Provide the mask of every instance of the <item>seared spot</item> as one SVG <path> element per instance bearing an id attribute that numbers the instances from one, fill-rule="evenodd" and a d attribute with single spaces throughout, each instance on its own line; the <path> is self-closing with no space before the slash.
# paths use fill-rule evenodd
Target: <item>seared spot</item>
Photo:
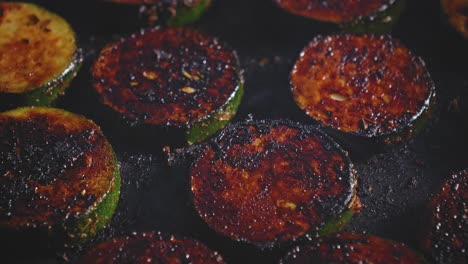
<path id="1" fill-rule="evenodd" d="M 167 29 L 157 29 L 140 34 L 131 37 L 109 45 L 101 51 L 100 55 L 93 67 L 94 87 L 101 96 L 102 101 L 129 120 L 140 121 L 150 124 L 186 127 L 191 123 L 202 119 L 223 106 L 240 85 L 240 70 L 236 53 L 216 39 L 188 29 Z"/>
<path id="2" fill-rule="evenodd" d="M 216 231 L 231 238 L 255 244 L 259 246 L 266 246 L 287 241 L 318 230 L 333 217 L 338 215 L 348 208 L 355 193 L 355 180 L 352 170 L 352 166 L 346 154 L 330 139 L 311 127 L 304 127 L 286 122 L 247 122 L 229 126 L 205 149 L 192 168 L 192 190 L 196 208 L 201 217 Z"/>
<path id="3" fill-rule="evenodd" d="M 316 243 L 296 247 L 283 258 L 280 262 L 282 264 L 295 264 L 318 263 L 375 263 L 398 264 L 422 264 L 427 262 L 422 257 L 403 244 L 387 240 L 372 236 L 357 234 L 342 234 L 335 237 L 325 238 L 320 240 Z"/>
<path id="4" fill-rule="evenodd" d="M 431 204 L 432 213 L 429 230 L 425 241 L 424 242 L 424 247 L 429 254 L 439 263 L 466 263 L 468 260 L 468 208 L 467 204 L 468 198 L 468 170 L 455 174 L 448 180 L 444 183 L 439 191 L 433 198 Z"/>
<path id="5" fill-rule="evenodd" d="M 130 263 L 170 263 L 219 264 L 224 263 L 221 256 L 218 253 L 211 250 L 204 245 L 194 240 L 163 235 L 159 233 L 143 233 L 139 234 L 135 233 L 128 237 L 116 238 L 98 245 L 88 252 L 82 259 L 81 263 L 111 264 Z"/>
<path id="6" fill-rule="evenodd" d="M 314 40 L 304 49 L 291 74 L 292 91 L 297 104 L 310 116 L 326 126 L 343 131 L 368 137 L 382 136 L 399 131 L 410 126 L 413 121 L 424 114 L 428 108 L 434 95 L 434 84 L 421 59 L 415 56 L 398 41 L 389 36 L 360 35 L 335 35 L 324 37 L 318 37 Z M 333 49 L 334 56 L 330 57 L 326 54 Z"/>
<path id="7" fill-rule="evenodd" d="M 40 87 L 45 84 L 61 76 L 67 69 L 75 58 L 77 50 L 75 35 L 69 24 L 62 18 L 32 4 L 24 3 L 2 2 L 0 8 L 4 12 L 0 18 L 0 93 L 24 93 Z"/>
<path id="8" fill-rule="evenodd" d="M 360 17 L 371 16 L 377 12 L 388 8 L 395 3 L 395 0 L 315 0 L 276 0 L 278 5 L 288 11 L 295 14 L 319 20 L 338 23 L 349 22 Z"/>
<path id="9" fill-rule="evenodd" d="M 58 110 L 43 110 L 46 108 L 26 109 L 23 114 L 14 116 L 9 114 L 0 115 L 0 225 L 15 228 L 20 228 L 29 225 L 51 225 L 62 224 L 66 219 L 87 211 L 103 198 L 109 191 L 113 182 L 114 170 L 114 160 L 111 147 L 95 124 L 81 117 Z"/>

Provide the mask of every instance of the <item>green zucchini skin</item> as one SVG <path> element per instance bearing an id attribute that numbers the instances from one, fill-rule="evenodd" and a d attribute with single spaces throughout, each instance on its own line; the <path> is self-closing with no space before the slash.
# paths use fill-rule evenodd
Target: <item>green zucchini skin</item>
<path id="1" fill-rule="evenodd" d="M 202 0 L 199 4 L 193 7 L 181 6 L 179 6 L 176 12 L 176 16 L 172 18 L 168 21 L 168 25 L 171 26 L 178 27 L 185 26 L 189 24 L 193 23 L 200 19 L 205 12 L 209 9 L 212 0 Z"/>
<path id="2" fill-rule="evenodd" d="M 230 120 L 234 117 L 241 102 L 244 92 L 244 84 L 242 83 L 238 88 L 231 99 L 220 109 L 216 111 L 203 120 L 199 121 L 190 127 L 186 132 L 186 139 L 189 145 L 201 142 L 215 134 L 229 124 Z"/>
<path id="3" fill-rule="evenodd" d="M 398 22 L 401 16 L 405 9 L 406 5 L 406 0 L 397 0 L 397 1 L 384 10 L 380 10 L 371 16 L 363 17 L 358 18 L 350 22 L 346 23 L 340 24 L 340 26 L 344 32 L 353 33 L 374 33 L 378 34 L 387 33 L 391 31 L 395 26 Z"/>
<path id="4" fill-rule="evenodd" d="M 244 90 L 244 82 L 237 53 L 232 49 L 215 38 L 190 29 L 176 28 L 157 28 L 140 33 L 107 45 L 101 52 L 92 69 L 94 90 L 102 103 L 111 109 L 131 126 L 160 128 L 171 132 L 166 135 L 173 138 L 176 134 L 180 142 L 191 144 L 203 141 L 224 127 L 234 116 L 240 104 Z M 186 49 L 180 49 L 181 45 Z"/>
<path id="5" fill-rule="evenodd" d="M 215 231 L 236 241 L 252 244 L 262 249 L 281 247 L 310 236 L 320 235 L 325 236 L 340 230 L 361 207 L 356 192 L 357 180 L 353 166 L 346 153 L 332 139 L 313 127 L 302 125 L 288 121 L 246 121 L 241 123 L 231 124 L 209 142 L 192 165 L 191 174 L 191 187 L 195 209 L 203 220 Z"/>
<path id="6" fill-rule="evenodd" d="M 208 10 L 211 5 L 212 0 L 201 0 L 193 6 L 189 6 L 181 0 L 172 0 L 172 2 L 164 4 L 157 0 L 153 1 L 142 1 L 138 0 L 134 1 L 130 0 L 109 0 L 106 2 L 110 2 L 114 5 L 120 5 L 123 7 L 129 8 L 130 7 L 134 14 L 140 18 L 141 22 L 141 27 L 153 27 L 157 25 L 166 25 L 174 27 L 181 27 L 196 22 Z M 138 8 L 131 8 L 132 6 Z"/>
<path id="7" fill-rule="evenodd" d="M 2 179 L 2 195 L 0 195 L 0 234 L 4 235 L 0 242 L 5 243 L 3 239 L 15 236 L 23 238 L 20 242 L 30 246 L 51 250 L 77 246 L 92 237 L 109 223 L 118 203 L 121 183 L 117 160 L 112 148 L 103 135 L 99 127 L 84 117 L 58 109 L 39 107 L 26 107 L 0 113 L 3 156 L 0 154 L 1 174 L 10 176 Z M 15 148 L 19 155 L 15 160 L 9 155 Z"/>
<path id="8" fill-rule="evenodd" d="M 344 135 L 354 136 L 365 141 L 388 144 L 398 143 L 409 139 L 423 131 L 435 114 L 437 97 L 436 88 L 423 60 L 415 55 L 400 42 L 389 35 L 359 34 L 338 34 L 329 36 L 317 37 L 305 48 L 293 69 L 290 77 L 292 93 L 296 102 L 300 108 L 322 126 L 339 132 Z M 405 78 L 395 78 L 401 73 Z M 316 76 L 325 76 L 324 79 L 317 79 Z"/>
<path id="9" fill-rule="evenodd" d="M 82 50 L 77 47 L 75 33 L 65 20 L 59 16 L 37 5 L 25 3 L 6 3 L 0 4 L 5 21 L 0 20 L 0 29 L 4 30 L 6 34 L 10 36 L 1 48 L 8 49 L 9 45 L 16 45 L 17 49 L 9 51 L 13 54 L 18 53 L 18 59 L 11 56 L 1 61 L 0 73 L 10 64 L 19 64 L 15 60 L 21 60 L 22 56 L 30 56 L 31 63 L 23 63 L 26 70 L 30 72 L 31 76 L 38 75 L 37 79 L 30 77 L 18 77 L 19 84 L 15 84 L 14 76 L 0 80 L 0 100 L 3 110 L 21 106 L 51 106 L 64 94 L 66 89 L 77 74 L 81 66 L 83 59 Z M 56 47 L 52 44 L 48 44 L 49 39 L 54 42 L 56 38 L 60 38 L 66 43 Z M 38 50 L 46 54 L 54 54 L 58 56 L 67 56 L 71 53 L 69 61 L 65 62 L 66 58 L 54 59 L 54 55 L 42 55 Z M 13 68 L 17 70 L 16 75 L 21 76 L 26 75 L 18 68 Z M 30 20 L 27 25 L 22 24 L 25 16 Z M 12 34 L 8 27 L 17 27 L 16 31 Z M 14 44 L 18 39 L 22 40 L 22 45 Z M 51 46 L 58 50 L 55 54 L 53 50 Z M 45 61 L 40 61 L 42 57 Z M 24 85 L 25 81 L 29 85 Z M 52 59 L 47 58 L 52 56 Z"/>

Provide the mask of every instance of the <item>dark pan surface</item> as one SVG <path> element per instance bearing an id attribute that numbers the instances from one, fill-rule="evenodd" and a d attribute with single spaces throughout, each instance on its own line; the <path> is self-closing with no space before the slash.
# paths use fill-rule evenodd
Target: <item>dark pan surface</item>
<path id="1" fill-rule="evenodd" d="M 438 1 L 410 0 L 401 20 L 393 34 L 425 60 L 438 89 L 438 111 L 436 120 L 426 132 L 407 143 L 389 147 L 384 147 L 350 138 L 332 134 L 349 153 L 357 168 L 359 180 L 359 194 L 364 205 L 362 213 L 354 218 L 347 230 L 369 233 L 404 242 L 416 247 L 422 223 L 422 215 L 431 195 L 449 173 L 468 168 L 468 155 L 465 149 L 468 145 L 468 42 L 449 27 L 440 12 Z M 110 227 L 98 239 L 104 240 L 112 236 L 129 234 L 134 231 L 146 231 L 157 230 L 198 239 L 220 253 L 228 263 L 276 263 L 286 250 L 260 251 L 251 246 L 233 242 L 209 229 L 196 214 L 191 203 L 188 174 L 190 155 L 172 167 L 167 166 L 162 150 L 163 146 L 172 142 L 149 128 L 128 129 L 100 104 L 90 88 L 89 68 L 101 47 L 107 42 L 130 31 L 112 24 L 118 19 L 125 17 L 112 15 L 112 10 L 100 7 L 93 1 L 36 1 L 62 15 L 72 23 L 84 48 L 86 59 L 83 67 L 68 93 L 58 106 L 84 115 L 92 119 L 103 128 L 105 134 L 113 145 L 120 161 L 123 184 L 120 204 Z M 312 122 L 294 103 L 289 88 L 289 73 L 302 48 L 318 34 L 334 33 L 338 30 L 335 26 L 309 20 L 291 15 L 277 8 L 272 0 L 218 0 L 202 20 L 193 26 L 209 34 L 220 37 L 238 51 L 246 79 L 246 93 L 236 120 L 243 120 L 251 114 L 255 118 L 287 118 L 307 124 Z M 57 263 L 59 259 L 50 259 L 44 263 Z M 69 256 L 76 260 L 76 252 L 70 252 Z M 43 263 L 38 257 L 34 262 Z M 119 24 L 130 25 L 120 20 Z"/>

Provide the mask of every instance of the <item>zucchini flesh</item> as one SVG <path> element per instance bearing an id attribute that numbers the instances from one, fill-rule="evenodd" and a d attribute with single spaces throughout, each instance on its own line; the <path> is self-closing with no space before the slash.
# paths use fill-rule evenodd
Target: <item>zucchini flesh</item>
<path id="1" fill-rule="evenodd" d="M 468 209 L 467 203 L 468 199 L 468 169 L 451 176 L 448 180 L 444 182 L 442 186 L 432 200 L 430 209 L 431 213 L 429 217 L 430 221 L 425 238 L 422 244 L 425 252 L 437 263 L 466 263 L 468 260 L 468 254 L 467 250 L 468 246 L 468 221 L 466 216 Z"/>
<path id="2" fill-rule="evenodd" d="M 316 243 L 296 247 L 283 258 L 280 262 L 282 264 L 295 264 L 318 263 L 349 263 L 353 264 L 362 263 L 375 263 L 398 264 L 418 264 L 427 263 L 423 257 L 406 246 L 404 244 L 369 235 L 345 233 L 332 237 L 321 239 Z"/>
<path id="3" fill-rule="evenodd" d="M 4 230 L 10 233 L 18 232 L 34 237 L 38 232 L 46 235 L 33 242 L 47 241 L 56 247 L 72 246 L 83 242 L 105 226 L 109 221 L 116 207 L 120 190 L 120 178 L 114 152 L 97 125 L 83 117 L 57 109 L 47 108 L 20 108 L 0 114 L 2 141 L 0 159 L 0 174 L 4 175 L 1 180 L 2 195 L 0 195 L 0 233 Z"/>
<path id="4" fill-rule="evenodd" d="M 62 94 L 79 69 L 82 59 L 81 51 L 77 47 L 75 33 L 68 23 L 61 17 L 33 4 L 4 2 L 0 4 L 0 55 L 0 93 L 17 95 L 22 97 L 21 103 L 28 105 L 49 105 Z"/>
<path id="5" fill-rule="evenodd" d="M 359 1 L 349 0 L 331 0 L 327 1 L 317 0 L 275 0 L 280 7 L 294 14 L 317 20 L 339 24 L 355 23 L 359 21 L 363 22 L 366 18 L 369 23 L 375 18 L 380 17 L 384 14 L 391 14 L 386 12 L 393 7 L 397 2 L 402 2 L 399 0 L 363 0 Z"/>
<path id="6" fill-rule="evenodd" d="M 356 180 L 352 165 L 346 153 L 328 137 L 312 127 L 305 127 L 286 121 L 247 121 L 243 123 L 230 125 L 212 140 L 211 144 L 205 148 L 192 167 L 191 176 L 191 184 L 195 207 L 202 219 L 212 228 L 219 233 L 235 240 L 250 243 L 262 248 L 272 247 L 289 242 L 306 235 L 319 233 L 326 226 L 329 233 L 335 232 L 347 221 L 334 221 L 335 218 L 356 213 Z"/>
<path id="7" fill-rule="evenodd" d="M 191 30 L 179 28 L 167 28 L 165 29 L 156 29 L 141 33 L 108 45 L 101 52 L 93 67 L 94 87 L 104 104 L 110 107 L 130 123 L 176 128 L 187 133 L 187 140 L 192 143 L 203 140 L 224 126 L 232 117 L 239 105 L 243 90 L 243 83 L 237 54 L 231 49 L 216 39 Z"/>
<path id="8" fill-rule="evenodd" d="M 197 241 L 185 238 L 164 235 L 158 232 L 153 232 L 149 233 L 135 233 L 130 236 L 115 238 L 109 241 L 101 243 L 89 251 L 81 260 L 80 264 L 89 264 L 87 263 L 100 264 L 139 263 L 174 263 L 213 264 L 220 264 L 224 263 L 221 256 Z"/>
<path id="9" fill-rule="evenodd" d="M 431 108 L 435 101 L 435 86 L 422 60 L 414 55 L 398 41 L 387 35 L 359 35 L 343 34 L 316 38 L 306 47 L 297 62 L 291 74 L 291 85 L 294 98 L 299 107 L 322 125 L 347 133 L 359 136 L 381 140 L 390 143 L 408 138 L 415 132 L 420 131 L 421 127 L 431 116 Z"/>

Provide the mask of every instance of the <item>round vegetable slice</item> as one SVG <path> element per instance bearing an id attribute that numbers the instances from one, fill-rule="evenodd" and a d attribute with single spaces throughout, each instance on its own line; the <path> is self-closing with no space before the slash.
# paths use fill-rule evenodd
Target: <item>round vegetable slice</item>
<path id="1" fill-rule="evenodd" d="M 400 141 L 423 129 L 430 117 L 435 98 L 435 87 L 422 59 L 414 55 L 398 41 L 387 35 L 356 35 L 344 34 L 316 38 L 304 49 L 291 74 L 291 85 L 294 98 L 299 107 L 322 125 L 350 134 L 392 142 Z"/>
<path id="2" fill-rule="evenodd" d="M 405 6 L 405 0 L 331 0 L 327 1 L 319 0 L 274 0 L 280 7 L 294 14 L 326 22 L 330 22 L 342 25 L 346 30 L 354 32 L 384 32 L 390 30 L 397 22 Z"/>
<path id="3" fill-rule="evenodd" d="M 166 23 L 171 26 L 181 26 L 192 23 L 198 20 L 202 15 L 211 5 L 211 0 L 188 0 L 190 1 L 182 0 L 107 0 L 111 2 L 130 5 L 139 5 L 144 6 L 143 11 L 148 17 L 149 25 L 153 25 L 157 22 Z"/>
<path id="4" fill-rule="evenodd" d="M 23 105 L 40 105 L 47 106 L 51 104 L 59 97 L 64 94 L 65 90 L 76 75 L 82 63 L 82 57 L 81 50 L 77 48 L 75 33 L 68 23 L 61 17 L 34 4 L 23 3 L 1 2 L 0 8 L 0 97 L 4 97 L 8 94 L 8 100 L 11 101 L 11 97 L 18 97 L 14 100 Z"/>
<path id="5" fill-rule="evenodd" d="M 15 235 L 20 234 L 25 235 L 28 242 L 42 245 L 46 242 L 58 247 L 75 245 L 94 235 L 110 221 L 118 201 L 120 190 L 120 179 L 117 161 L 112 148 L 97 125 L 84 117 L 61 110 L 50 108 L 20 108 L 0 114 L 0 232 L 5 239 L 5 234 Z"/>
<path id="6" fill-rule="evenodd" d="M 466 263 L 468 260 L 468 219 L 467 215 L 468 209 L 467 203 L 468 199 L 468 169 L 454 175 L 442 185 L 442 189 L 432 198 L 431 207 L 432 215 L 430 219 L 430 228 L 426 238 L 423 244 L 425 251 L 438 263 Z"/>
<path id="7" fill-rule="evenodd" d="M 218 253 L 211 250 L 204 245 L 194 240 L 164 235 L 160 233 L 152 232 L 150 233 L 135 233 L 128 237 L 116 238 L 98 245 L 91 250 L 82 258 L 81 263 L 86 264 L 90 263 L 97 264 L 152 263 L 158 264 L 173 263 L 214 264 L 224 263 L 221 256 Z"/>
<path id="8" fill-rule="evenodd" d="M 457 31 L 458 31 L 464 36 L 468 39 L 468 1 L 464 0 L 441 0 L 441 5 L 443 10 L 447 16 L 449 21 Z"/>
<path id="9" fill-rule="evenodd" d="M 177 128 L 186 131 L 186 138 L 189 143 L 201 141 L 224 127 L 235 114 L 240 103 L 243 92 L 243 80 L 240 73 L 240 68 L 236 52 L 220 42 L 216 39 L 192 30 L 178 28 L 154 29 L 105 46 L 93 67 L 94 87 L 103 102 L 130 122 Z"/>
<path id="10" fill-rule="evenodd" d="M 353 167 L 346 153 L 331 139 L 313 127 L 300 125 L 285 121 L 247 121 L 239 124 L 230 125 L 213 140 L 192 166 L 191 177 L 191 185 L 195 207 L 202 219 L 214 230 L 235 240 L 247 242 L 262 247 L 271 247 L 291 241 L 308 234 L 326 235 L 338 231 L 361 207 L 356 195 L 356 179 Z"/>
<path id="11" fill-rule="evenodd" d="M 303 246 L 299 246 L 295 248 L 284 257 L 280 262 L 282 264 L 295 264 L 318 263 L 347 263 L 351 264 L 368 263 L 395 264 L 411 264 L 426 263 L 423 257 L 401 243 L 396 242 L 383 239 L 378 237 L 360 234 L 340 234 L 339 236 L 322 239 L 315 244 L 308 244 Z"/>

